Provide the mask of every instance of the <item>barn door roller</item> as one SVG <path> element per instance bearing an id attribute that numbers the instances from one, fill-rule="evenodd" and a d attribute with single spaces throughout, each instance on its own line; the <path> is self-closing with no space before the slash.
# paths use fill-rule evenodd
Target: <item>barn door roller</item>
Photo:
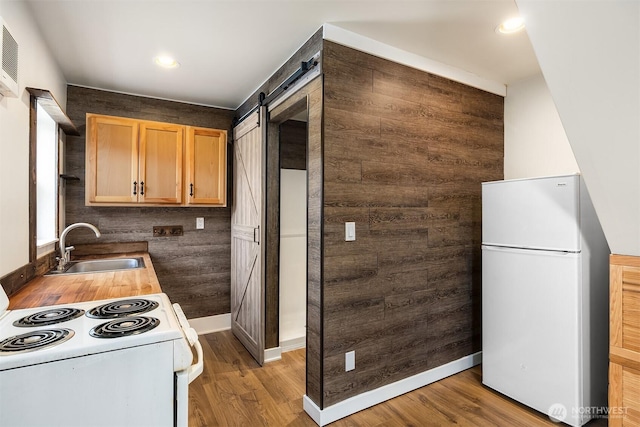
<path id="1" fill-rule="evenodd" d="M 315 58 L 311 58 L 309 61 L 301 63 L 301 67 L 290 76 L 283 82 L 262 101 L 264 102 L 260 105 L 269 105 L 272 101 L 278 97 L 296 82 L 309 71 L 319 63 Z"/>
<path id="2" fill-rule="evenodd" d="M 247 112 L 239 119 L 234 121 L 234 124 L 241 122 L 261 106 L 266 106 L 281 95 L 302 77 L 319 64 L 318 63 L 317 55 L 308 60 L 301 62 L 301 66 L 268 95 L 263 92 L 260 93 L 258 97 L 258 102 L 252 109 Z"/>

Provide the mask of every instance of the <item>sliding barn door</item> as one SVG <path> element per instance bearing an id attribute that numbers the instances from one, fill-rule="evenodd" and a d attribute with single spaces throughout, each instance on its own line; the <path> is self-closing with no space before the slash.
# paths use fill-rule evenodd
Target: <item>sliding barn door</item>
<path id="1" fill-rule="evenodd" d="M 264 190 L 265 180 L 263 175 L 265 164 L 264 159 L 265 145 L 263 129 L 265 128 L 266 107 L 261 107 L 259 111 L 253 114 L 240 123 L 234 130 L 233 196 L 231 230 L 231 325 L 233 333 L 243 344 L 260 365 L 264 363 L 264 298 L 265 294 L 264 265 Z"/>

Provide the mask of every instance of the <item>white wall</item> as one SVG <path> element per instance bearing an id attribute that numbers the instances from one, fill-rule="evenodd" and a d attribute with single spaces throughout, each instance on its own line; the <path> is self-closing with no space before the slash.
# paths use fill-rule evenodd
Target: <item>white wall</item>
<path id="1" fill-rule="evenodd" d="M 553 1 L 515 0 L 526 23 L 528 34 L 592 199 L 612 253 L 640 256 L 640 1 Z"/>
<path id="2" fill-rule="evenodd" d="M 50 90 L 61 105 L 66 107 L 66 82 L 48 50 L 33 21 L 25 1 L 0 0 L 0 14 L 19 46 L 18 70 L 19 76 L 19 98 L 3 97 L 0 102 L 0 276 L 5 275 L 28 263 L 29 229 L 28 223 L 29 205 L 28 183 L 29 177 L 29 95 L 23 88 L 32 87 Z"/>
<path id="3" fill-rule="evenodd" d="M 564 130 L 554 103 L 543 76 L 540 74 L 508 85 L 504 105 L 504 169 L 505 179 L 513 179 L 578 173 L 579 169 Z"/>
<path id="4" fill-rule="evenodd" d="M 280 324 L 279 332 L 281 343 L 294 340 L 306 336 L 306 293 L 307 289 L 306 276 L 306 237 L 307 225 L 306 221 L 307 199 L 306 191 L 307 179 L 307 170 L 297 170 L 281 169 L 280 242 Z"/>

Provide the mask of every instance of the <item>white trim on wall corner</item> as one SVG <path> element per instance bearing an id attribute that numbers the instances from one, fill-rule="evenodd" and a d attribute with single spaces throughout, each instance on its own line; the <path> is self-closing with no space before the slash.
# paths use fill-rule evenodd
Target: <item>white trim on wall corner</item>
<path id="1" fill-rule="evenodd" d="M 275 348 L 265 349 L 264 352 L 264 363 L 267 363 L 275 361 L 281 360 L 282 351 L 282 347 L 273 347 Z"/>
<path id="2" fill-rule="evenodd" d="M 231 316 L 230 312 L 225 314 L 217 315 L 198 318 L 188 319 L 190 326 L 195 329 L 199 336 L 200 335 L 232 329 L 231 328 Z"/>
<path id="3" fill-rule="evenodd" d="M 323 38 L 391 61 L 434 74 L 501 96 L 506 97 L 506 84 L 486 79 L 458 68 L 408 52 L 331 24 L 325 23 L 323 27 Z"/>
<path id="4" fill-rule="evenodd" d="M 422 387 L 468 369 L 481 363 L 482 352 L 478 352 L 446 364 L 401 380 L 355 396 L 323 409 L 319 408 L 307 395 L 303 395 L 303 407 L 305 411 L 321 427 L 340 419 L 388 400 Z"/>
<path id="5" fill-rule="evenodd" d="M 281 360 L 282 356 L 282 353 L 299 349 L 306 347 L 306 336 L 295 338 L 280 342 L 280 346 L 264 350 L 264 363 Z"/>

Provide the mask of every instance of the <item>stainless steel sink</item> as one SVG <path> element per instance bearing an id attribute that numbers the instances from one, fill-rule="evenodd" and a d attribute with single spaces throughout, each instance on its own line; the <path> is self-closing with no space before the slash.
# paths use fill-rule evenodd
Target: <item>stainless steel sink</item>
<path id="1" fill-rule="evenodd" d="M 146 267 L 145 266 L 143 257 L 135 257 L 133 258 L 116 258 L 95 260 L 75 261 L 70 262 L 65 269 L 61 271 L 54 269 L 48 272 L 47 275 L 73 274 L 88 273 L 95 273 L 142 268 Z"/>

